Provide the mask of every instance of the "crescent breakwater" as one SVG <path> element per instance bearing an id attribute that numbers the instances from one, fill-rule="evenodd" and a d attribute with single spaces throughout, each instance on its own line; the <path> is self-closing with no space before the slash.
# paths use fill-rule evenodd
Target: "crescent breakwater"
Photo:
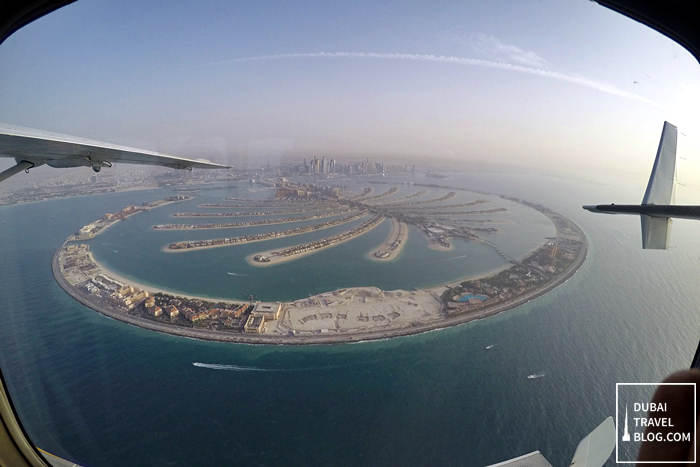
<path id="1" fill-rule="evenodd" d="M 380 339 L 416 334 L 485 318 L 518 306 L 552 290 L 572 276 L 587 258 L 588 243 L 581 229 L 567 218 L 543 206 L 507 196 L 501 198 L 523 204 L 545 215 L 555 226 L 556 236 L 520 260 L 502 254 L 508 261 L 505 269 L 448 285 L 424 289 L 386 291 L 373 287 L 346 288 L 327 292 L 290 302 L 264 302 L 234 299 L 215 299 L 181 294 L 153 288 L 121 277 L 95 261 L 88 245 L 75 243 L 79 238 L 71 236 L 53 256 L 52 271 L 57 283 L 77 301 L 102 314 L 129 324 L 160 332 L 198 339 L 251 344 L 286 345 L 329 344 Z M 399 238 L 404 226 L 397 223 L 388 238 Z M 381 222 L 379 214 L 375 214 L 374 221 Z M 448 232 L 444 238 L 452 238 Z"/>

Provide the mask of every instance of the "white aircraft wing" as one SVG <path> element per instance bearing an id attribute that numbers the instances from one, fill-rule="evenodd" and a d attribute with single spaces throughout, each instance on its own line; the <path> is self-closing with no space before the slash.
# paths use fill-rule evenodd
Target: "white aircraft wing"
<path id="1" fill-rule="evenodd" d="M 579 443 L 569 467 L 602 467 L 610 456 L 615 447 L 616 441 L 615 425 L 612 417 L 608 417 Z M 545 457 L 538 451 L 534 452 L 489 466 L 487 467 L 552 467 Z"/>
<path id="2" fill-rule="evenodd" d="M 534 452 L 492 465 L 487 467 L 525 467 L 523 466 L 532 467 L 553 467 L 539 451 L 534 451 Z"/>
<path id="3" fill-rule="evenodd" d="M 44 164 L 54 167 L 63 168 L 85 166 L 91 167 L 97 172 L 102 167 L 110 167 L 113 162 L 135 164 L 156 165 L 179 169 L 206 168 L 229 168 L 228 166 L 217 164 L 204 160 L 195 160 L 163 154 L 153 151 L 144 150 L 72 136 L 19 127 L 0 124 L 0 157 L 14 158 L 20 168 L 7 176 L 21 170 Z"/>
<path id="4" fill-rule="evenodd" d="M 608 417 L 579 443 L 569 467 L 602 467 L 610 456 L 615 447 L 616 439 L 615 425 L 612 417 Z"/>

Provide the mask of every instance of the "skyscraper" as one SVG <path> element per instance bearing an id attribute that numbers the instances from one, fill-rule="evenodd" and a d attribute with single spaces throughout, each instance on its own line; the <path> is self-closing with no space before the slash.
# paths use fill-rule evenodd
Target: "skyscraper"
<path id="1" fill-rule="evenodd" d="M 630 435 L 628 429 L 628 421 L 627 406 L 626 404 L 625 424 L 624 433 L 622 437 L 622 441 L 630 441 Z"/>

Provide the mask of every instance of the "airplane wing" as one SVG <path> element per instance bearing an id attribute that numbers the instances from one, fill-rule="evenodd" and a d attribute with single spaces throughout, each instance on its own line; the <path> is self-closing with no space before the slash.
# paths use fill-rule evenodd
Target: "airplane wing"
<path id="1" fill-rule="evenodd" d="M 608 417 L 579 443 L 569 467 L 599 467 L 603 466 L 615 448 L 616 440 L 615 424 L 612 417 Z"/>
<path id="2" fill-rule="evenodd" d="M 667 249 L 670 236 L 672 222 L 671 218 L 700 219 L 700 206 L 679 206 L 673 204 L 675 196 L 676 166 L 677 132 L 676 126 L 664 121 L 662 133 L 650 179 L 641 205 L 604 205 L 584 206 L 584 209 L 594 212 L 613 214 L 639 214 L 641 219 L 642 239 L 642 245 L 644 249 Z"/>
<path id="3" fill-rule="evenodd" d="M 48 132 L 15 126 L 0 124 L 0 157 L 14 158 L 17 162 L 16 166 L 0 174 L 0 181 L 22 170 L 45 164 L 53 167 L 62 168 L 85 166 L 91 167 L 97 172 L 103 167 L 111 167 L 113 162 L 134 164 L 157 165 L 176 169 L 211 168 L 229 168 L 228 166 L 217 164 L 204 160 L 195 160 L 168 155 L 152 151 L 144 150 L 72 136 Z"/>
<path id="4" fill-rule="evenodd" d="M 615 424 L 612 417 L 608 417 L 590 433 L 580 441 L 569 467 L 602 467 L 610 456 L 615 447 L 616 439 Z M 489 467 L 552 467 L 548 460 L 537 450 L 531 453 L 488 466 Z"/>

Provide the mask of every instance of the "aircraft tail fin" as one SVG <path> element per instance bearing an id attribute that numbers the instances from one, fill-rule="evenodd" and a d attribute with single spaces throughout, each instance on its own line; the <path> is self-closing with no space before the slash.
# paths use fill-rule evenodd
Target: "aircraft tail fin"
<path id="1" fill-rule="evenodd" d="M 642 240 L 642 245 L 643 249 L 667 249 L 670 237 L 672 223 L 672 219 L 665 217 L 656 217 L 644 214 L 641 214 Z"/>
<path id="2" fill-rule="evenodd" d="M 650 178 L 643 200 L 641 205 L 673 205 L 675 200 L 677 128 L 673 125 L 665 121 L 655 161 Z M 672 221 L 669 217 L 656 217 L 645 214 L 641 214 L 642 239 L 643 249 L 667 249 L 670 236 Z"/>
<path id="3" fill-rule="evenodd" d="M 570 467 L 602 467 L 610 456 L 615 447 L 616 441 L 616 436 L 615 425 L 612 417 L 608 417 L 579 443 L 572 460 Z"/>
<path id="4" fill-rule="evenodd" d="M 655 161 L 647 188 L 641 205 L 653 204 L 660 205 L 667 205 L 674 204 L 676 168 L 677 127 L 665 121 Z"/>

